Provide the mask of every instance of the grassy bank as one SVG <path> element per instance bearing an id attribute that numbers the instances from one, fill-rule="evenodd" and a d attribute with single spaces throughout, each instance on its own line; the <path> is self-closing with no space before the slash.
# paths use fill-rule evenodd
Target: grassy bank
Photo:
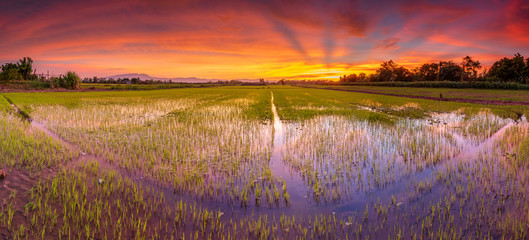
<path id="1" fill-rule="evenodd" d="M 377 86 L 364 86 L 334 85 L 315 85 L 319 88 L 328 88 L 350 90 L 358 90 L 367 91 L 375 93 L 392 93 L 397 94 L 419 96 L 436 97 L 451 98 L 479 99 L 484 100 L 520 101 L 525 101 L 529 102 L 529 90 L 515 90 L 493 89 L 465 89 L 445 88 L 399 87 Z"/>
<path id="2" fill-rule="evenodd" d="M 399 87 L 409 87 L 432 88 L 464 88 L 487 89 L 500 89 L 523 90 L 529 90 L 529 84 L 524 84 L 513 82 L 498 82 L 476 81 L 459 82 L 451 81 L 426 81 L 424 82 L 348 82 L 340 83 L 340 85 L 357 86 L 376 86 Z"/>

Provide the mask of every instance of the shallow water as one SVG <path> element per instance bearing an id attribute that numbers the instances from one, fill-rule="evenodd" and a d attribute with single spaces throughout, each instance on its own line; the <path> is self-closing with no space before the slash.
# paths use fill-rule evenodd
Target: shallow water
<path id="1" fill-rule="evenodd" d="M 452 125 L 462 122 L 463 118 L 453 115 L 435 116 L 437 122 L 444 121 L 437 124 L 431 124 L 431 120 L 406 120 L 411 127 L 430 125 L 439 132 L 449 134 L 455 141 L 455 147 L 450 147 L 451 157 L 441 160 L 442 164 L 436 164 L 409 172 L 402 172 L 402 166 L 396 168 L 397 177 L 381 187 L 373 187 L 366 190 L 352 190 L 351 194 L 337 201 L 316 201 L 313 197 L 311 187 L 303 177 L 300 169 L 292 166 L 284 157 L 289 147 L 296 146 L 303 137 L 303 131 L 307 129 L 306 123 L 302 126 L 297 123 L 289 123 L 285 126 L 279 117 L 272 93 L 271 94 L 271 106 L 273 114 L 273 141 L 269 164 L 270 169 L 275 179 L 286 182 L 286 189 L 290 197 L 289 205 L 285 208 L 250 207 L 249 209 L 224 203 L 215 199 L 207 198 L 198 200 L 204 206 L 225 211 L 227 216 L 244 216 L 255 211 L 259 214 L 274 215 L 283 214 L 302 216 L 312 215 L 318 213 L 334 213 L 339 216 L 346 217 L 362 211 L 370 204 L 377 201 L 388 202 L 391 198 L 408 189 L 415 183 L 431 179 L 435 171 L 441 168 L 449 162 L 456 163 L 460 161 L 473 161 L 477 156 L 495 143 L 514 122 L 510 121 L 490 137 L 477 144 L 474 139 L 462 135 L 453 130 Z M 141 186 L 156 189 L 164 194 L 171 203 L 183 200 L 190 203 L 198 201 L 195 198 L 177 193 L 170 184 L 155 180 L 138 171 L 127 170 L 107 161 L 101 157 L 90 154 L 82 153 L 80 157 L 65 167 L 77 166 L 91 162 L 97 162 L 102 168 L 112 170 L 124 177 L 129 178 Z M 377 162 L 379 158 L 387 160 L 395 156 L 393 164 L 406 165 L 402 157 L 394 154 L 399 148 L 395 141 L 390 141 L 388 145 L 370 146 L 381 149 L 382 156 L 378 156 L 374 149 L 367 150 L 367 163 Z M 331 116 L 322 118 L 318 131 L 324 131 L 327 138 L 335 140 L 340 138 L 335 129 L 337 122 L 344 121 Z M 49 129 L 43 124 L 37 121 L 32 121 L 31 126 L 44 132 L 49 136 L 69 148 L 80 150 L 77 146 L 67 141 Z M 380 133 L 369 124 L 361 123 L 359 129 L 365 141 L 371 142 L 378 141 L 377 137 Z M 313 160 L 314 166 L 321 161 L 327 162 L 327 167 L 332 165 L 332 155 L 325 154 Z M 368 176 L 373 169 L 368 167 L 361 171 Z M 346 187 L 354 182 L 344 181 L 338 184 Z M 354 180 L 362 182 L 366 180 L 363 178 Z M 369 147 L 370 145 L 359 145 L 363 147 Z M 335 171 L 332 167 L 326 170 Z M 390 166 L 383 163 L 383 167 Z"/>
<path id="2" fill-rule="evenodd" d="M 369 219 L 363 222 L 379 224 L 380 214 L 374 207 L 389 206 L 389 216 L 400 219 L 401 223 L 418 226 L 420 221 L 429 218 L 428 207 L 454 193 L 461 194 L 459 188 L 472 184 L 474 188 L 483 189 L 485 193 L 468 191 L 470 201 L 477 201 L 491 194 L 498 195 L 498 186 L 487 186 L 484 180 L 470 179 L 471 174 L 476 174 L 481 170 L 494 172 L 492 178 L 497 178 L 499 183 L 505 184 L 505 178 L 497 177 L 503 168 L 495 163 L 507 154 L 497 147 L 511 128 L 529 125 L 524 117 L 519 123 L 509 119 L 501 119 L 486 112 L 468 119 L 456 113 L 433 114 L 427 119 L 399 119 L 395 125 L 386 125 L 337 116 L 320 116 L 305 121 L 289 122 L 281 121 L 271 92 L 271 109 L 273 113 L 272 131 L 265 129 L 270 127 L 269 123 L 262 127 L 270 134 L 263 143 L 271 143 L 271 151 L 267 162 L 276 186 L 282 186 L 282 181 L 286 182 L 286 190 L 290 196 L 288 206 L 242 206 L 236 203 L 226 203 L 222 197 L 193 195 L 190 191 L 177 191 L 169 181 L 157 180 L 140 170 L 131 170 L 100 156 L 84 153 L 77 159 L 64 166 L 69 168 L 95 162 L 101 167 L 115 172 L 143 188 L 153 189 L 156 194 L 163 193 L 168 205 L 182 201 L 221 211 L 225 221 L 247 217 L 263 216 L 276 217 L 281 215 L 307 217 L 319 214 L 336 216 L 341 219 L 358 218 L 364 211 Z M 66 140 L 37 121 L 33 121 L 30 126 L 43 132 L 69 149 L 80 150 L 78 146 Z M 475 207 L 461 204 L 461 213 L 473 216 Z M 210 168 L 205 182 L 218 182 L 216 175 Z M 517 187 L 506 191 L 521 194 L 529 190 Z M 521 207 L 511 200 L 506 208 L 516 209 Z M 523 178 L 528 175 L 522 169 L 516 178 Z M 480 220 L 484 223 L 495 223 L 495 220 Z M 497 203 L 489 203 L 488 207 L 497 208 Z M 472 230 L 465 226 L 464 235 Z M 455 222 L 464 222 L 466 218 L 462 217 Z M 115 159 L 123 157 L 116 151 Z M 334 192 L 339 192 L 340 196 L 334 197 Z M 256 181 L 264 181 L 258 175 Z M 200 154 L 208 152 L 201 148 Z M 397 220 L 389 220 L 394 225 Z M 253 167 L 251 162 L 246 167 Z"/>
<path id="3" fill-rule="evenodd" d="M 270 161 L 270 165 L 273 175 L 286 179 L 288 191 L 297 193 L 291 204 L 290 209 L 300 209 L 311 207 L 312 211 L 324 213 L 333 212 L 340 216 L 349 216 L 353 213 L 363 211 L 366 206 L 375 202 L 389 203 L 392 197 L 396 197 L 407 191 L 411 191 L 413 187 L 422 182 L 433 186 L 428 188 L 435 188 L 434 180 L 435 174 L 446 168 L 447 164 L 476 161 L 484 152 L 488 152 L 497 154 L 497 150 L 493 150 L 493 145 L 500 141 L 506 130 L 514 126 L 515 122 L 511 120 L 498 120 L 500 128 L 492 132 L 490 136 L 484 139 L 468 135 L 463 137 L 452 124 L 463 124 L 464 118 L 449 114 L 442 116 L 443 121 L 436 124 L 429 119 L 417 120 L 407 120 L 412 128 L 423 128 L 440 134 L 441 138 L 434 143 L 444 145 L 441 149 L 445 156 L 426 164 L 409 160 L 405 161 L 398 153 L 402 146 L 398 146 L 399 141 L 389 141 L 387 145 L 360 145 L 371 149 L 365 152 L 367 160 L 360 164 L 365 167 L 361 172 L 367 175 L 376 170 L 368 166 L 372 163 L 382 164 L 382 168 L 388 167 L 395 177 L 382 186 L 361 190 L 352 189 L 350 194 L 336 201 L 318 201 L 313 198 L 310 184 L 302 176 L 300 169 L 285 161 L 284 156 L 289 147 L 299 144 L 300 133 L 292 133 L 292 131 L 302 132 L 301 127 L 295 123 L 288 123 L 286 127 L 279 119 L 274 104 L 272 110 L 274 114 L 274 149 Z M 325 133 L 325 138 L 339 141 L 341 133 L 337 132 L 333 128 L 336 121 L 331 117 L 324 117 L 318 130 Z M 332 163 L 334 154 L 313 155 L 309 154 L 309 163 L 312 162 L 315 166 L 326 162 L 324 173 L 331 173 L 335 171 Z M 360 130 L 365 136 L 363 141 L 380 143 L 377 131 L 368 125 L 361 125 Z M 365 178 L 349 180 L 337 183 L 342 189 L 350 189 L 351 184 L 356 185 L 360 182 L 366 182 Z M 313 151 L 318 142 L 309 142 L 307 150 Z M 302 151 L 302 155 L 296 155 L 293 157 L 301 158 L 305 156 Z M 289 135 L 285 135 L 285 130 L 289 131 Z M 311 127 L 304 123 L 305 128 Z M 341 174 L 348 174 L 347 170 Z M 525 121 L 519 124 L 527 124 Z"/>
<path id="4" fill-rule="evenodd" d="M 285 140 L 282 121 L 279 117 L 274 101 L 273 93 L 271 93 L 271 106 L 274 118 L 273 123 L 274 131 L 272 154 L 271 153 L 269 165 L 274 177 L 287 182 L 286 187 L 288 193 L 290 194 L 291 204 L 292 208 L 301 210 L 307 206 L 302 203 L 306 203 L 307 195 L 306 185 L 303 182 L 298 172 L 294 171 L 288 164 L 284 162 L 282 156 L 285 145 L 284 138 Z"/>

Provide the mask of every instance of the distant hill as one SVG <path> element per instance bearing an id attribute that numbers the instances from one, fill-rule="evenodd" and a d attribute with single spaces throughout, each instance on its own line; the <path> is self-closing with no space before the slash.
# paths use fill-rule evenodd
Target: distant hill
<path id="1" fill-rule="evenodd" d="M 121 78 L 121 79 L 126 78 L 130 78 L 128 79 L 134 78 L 138 78 L 141 80 L 152 80 L 150 79 L 157 80 L 165 80 L 165 78 L 162 78 L 152 77 L 146 74 L 142 73 L 143 74 L 135 73 L 130 73 L 126 74 L 122 74 L 105 77 L 108 78 L 112 78 L 116 79 Z M 168 78 L 167 80 L 169 80 Z"/>
<path id="2" fill-rule="evenodd" d="M 219 79 L 203 79 L 194 77 L 182 78 L 174 77 L 176 78 L 168 78 L 154 77 L 144 73 L 126 73 L 128 74 L 123 74 L 108 76 L 106 78 L 120 79 L 126 78 L 130 79 L 134 78 L 138 78 L 143 81 L 144 80 L 154 80 L 167 81 L 171 80 L 173 82 L 210 82 L 225 81 L 227 80 Z M 259 80 L 255 79 L 237 79 L 237 80 L 245 82 L 255 82 Z"/>

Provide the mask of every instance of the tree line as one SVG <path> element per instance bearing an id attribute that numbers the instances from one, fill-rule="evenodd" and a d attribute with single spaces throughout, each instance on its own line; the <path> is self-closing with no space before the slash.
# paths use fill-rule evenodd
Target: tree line
<path id="1" fill-rule="evenodd" d="M 35 82 L 40 82 L 45 83 L 46 87 L 56 88 L 75 89 L 80 89 L 80 78 L 74 71 L 69 71 L 65 74 L 58 77 L 52 77 L 48 80 L 43 77 L 39 78 L 35 73 L 33 66 L 33 60 L 29 57 L 24 57 L 16 63 L 6 63 L 1 66 L 0 79 L 0 83 L 14 83 L 25 84 Z"/>
<path id="2" fill-rule="evenodd" d="M 6 82 L 16 80 L 20 81 L 21 80 L 37 80 L 36 74 L 32 74 L 33 70 L 33 60 L 29 57 L 25 57 L 21 59 L 16 63 L 7 63 L 1 66 L 2 70 L 0 74 L 0 80 Z"/>
<path id="3" fill-rule="evenodd" d="M 172 80 L 167 81 L 155 80 L 152 79 L 148 80 L 142 80 L 139 78 L 116 78 L 118 79 L 110 78 L 98 77 L 94 76 L 93 78 L 83 78 L 81 82 L 84 83 L 91 83 L 112 84 L 163 84 L 167 83 L 168 84 L 173 84 Z"/>
<path id="4" fill-rule="evenodd" d="M 349 82 L 408 82 L 431 81 L 458 81 L 462 82 L 467 81 L 508 82 L 512 82 L 524 84 L 529 84 L 529 58 L 526 59 L 518 53 L 512 58 L 504 58 L 495 62 L 489 69 L 479 72 L 483 68 L 480 62 L 469 56 L 464 57 L 461 63 L 456 63 L 452 61 L 441 61 L 438 63 L 425 63 L 411 70 L 399 65 L 392 60 L 384 62 L 376 70 L 374 74 L 368 74 L 364 73 L 345 75 L 340 78 L 340 82 L 346 83 Z"/>

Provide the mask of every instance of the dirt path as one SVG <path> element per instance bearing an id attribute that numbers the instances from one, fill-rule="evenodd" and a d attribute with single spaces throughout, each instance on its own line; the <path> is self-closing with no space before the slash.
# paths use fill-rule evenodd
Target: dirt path
<path id="1" fill-rule="evenodd" d="M 373 91 L 364 90 L 342 89 L 335 88 L 331 87 L 322 88 L 303 86 L 301 87 L 308 88 L 321 89 L 330 90 L 361 93 L 372 94 L 383 95 L 388 96 L 401 97 L 430 100 L 439 101 L 459 102 L 466 103 L 482 104 L 491 105 L 520 105 L 529 106 L 529 102 L 521 101 L 513 101 L 491 100 L 476 99 L 458 98 L 447 98 L 435 97 L 425 96 L 411 95 L 403 94 L 389 93 L 385 93 Z"/>

